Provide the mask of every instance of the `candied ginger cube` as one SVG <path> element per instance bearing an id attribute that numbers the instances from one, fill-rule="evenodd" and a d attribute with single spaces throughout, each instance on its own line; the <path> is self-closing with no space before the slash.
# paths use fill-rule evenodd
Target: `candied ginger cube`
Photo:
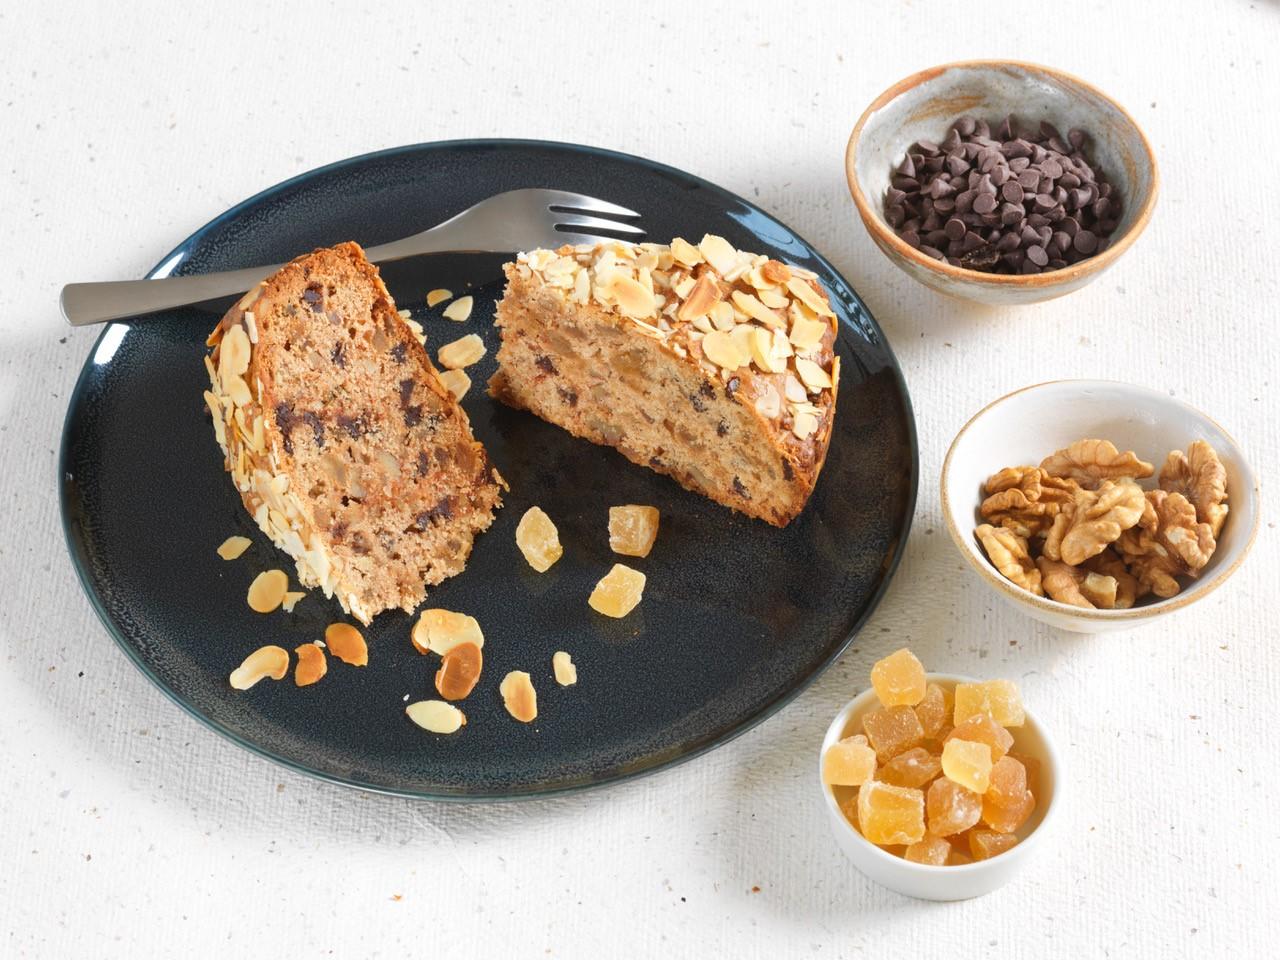
<path id="1" fill-rule="evenodd" d="M 922 701 L 926 693 L 926 676 L 921 662 L 907 649 L 903 648 L 878 661 L 871 670 L 871 682 L 883 706 L 888 707 L 903 705 L 914 706 Z"/>
<path id="2" fill-rule="evenodd" d="M 928 683 L 924 696 L 915 706 L 915 711 L 923 729 L 925 737 L 929 739 L 938 738 L 951 713 L 951 709 L 946 693 L 938 683 Z"/>
<path id="3" fill-rule="evenodd" d="M 1026 822 L 1035 808 L 1034 794 L 1029 790 L 1024 790 L 1022 795 L 1005 803 L 997 803 L 990 795 L 990 791 L 983 797 L 982 820 L 993 829 L 1002 833 L 1013 833 Z"/>
<path id="4" fill-rule="evenodd" d="M 954 723 L 958 726 L 974 714 L 985 713 L 1003 727 L 1018 727 L 1024 725 L 1025 717 L 1021 697 L 1016 684 L 1008 680 L 994 680 L 972 684 L 957 684 L 955 690 Z"/>
<path id="5" fill-rule="evenodd" d="M 867 782 L 859 789 L 857 802 L 859 829 L 866 839 L 879 845 L 914 844 L 925 837 L 924 793 L 917 789 L 896 787 L 873 780 Z"/>
<path id="6" fill-rule="evenodd" d="M 951 739 L 944 744 L 941 762 L 943 772 L 947 778 L 979 794 L 985 793 L 988 789 L 992 764 L 990 747 L 986 744 L 956 739 Z"/>
<path id="7" fill-rule="evenodd" d="M 830 785 L 859 786 L 874 776 L 876 765 L 876 754 L 868 744 L 866 737 L 860 734 L 845 738 L 830 746 L 824 753 L 822 771 L 823 782 Z"/>
<path id="8" fill-rule="evenodd" d="M 913 748 L 898 755 L 885 763 L 876 775 L 876 779 L 896 786 L 920 788 L 938 776 L 941 771 L 940 758 L 923 748 Z"/>
<path id="9" fill-rule="evenodd" d="M 977 824 L 982 815 L 983 803 L 980 795 L 945 777 L 932 782 L 926 796 L 928 829 L 931 834 L 941 837 L 964 831 Z"/>
<path id="10" fill-rule="evenodd" d="M 1011 752 L 1007 755 L 1019 761 L 1023 765 L 1026 775 L 1026 787 L 1034 793 L 1040 796 L 1040 761 L 1036 757 L 1020 753 Z"/>
<path id="11" fill-rule="evenodd" d="M 985 860 L 1004 852 L 1018 843 L 1018 838 L 1010 834 L 984 830 L 973 830 L 969 836 L 970 852 L 975 860 Z"/>
<path id="12" fill-rule="evenodd" d="M 999 805 L 1006 805 L 1020 800 L 1027 789 L 1026 769 L 1020 761 L 1012 757 L 1004 756 L 995 759 L 990 776 L 990 782 L 986 798 Z M 993 759 L 995 754 L 993 749 Z"/>
<path id="13" fill-rule="evenodd" d="M 539 573 L 545 572 L 563 555 L 563 549 L 560 543 L 557 529 L 551 519 L 541 508 L 536 506 L 529 508 L 519 521 L 516 531 L 516 543 L 530 566 Z"/>
<path id="14" fill-rule="evenodd" d="M 641 599 L 646 580 L 646 575 L 622 564 L 615 564 L 609 572 L 597 583 L 588 600 L 589 605 L 599 613 L 616 618 L 623 618 L 637 606 Z"/>
<path id="15" fill-rule="evenodd" d="M 660 514 L 658 508 L 642 505 L 610 506 L 608 525 L 610 549 L 615 553 L 636 557 L 648 557 L 658 534 Z"/>
<path id="16" fill-rule="evenodd" d="M 862 719 L 863 729 L 881 761 L 886 761 L 903 752 L 919 745 L 923 737 L 923 731 L 913 709 L 909 706 L 902 705 L 874 710 L 864 715 Z"/>
<path id="17" fill-rule="evenodd" d="M 934 835 L 926 835 L 925 838 L 908 846 L 904 853 L 904 858 L 913 862 L 929 865 L 945 865 L 952 851 L 951 843 Z"/>
<path id="18" fill-rule="evenodd" d="M 1013 742 L 1014 737 L 986 714 L 976 714 L 950 730 L 946 739 L 957 739 L 986 744 L 990 747 L 993 763 L 1004 757 Z"/>

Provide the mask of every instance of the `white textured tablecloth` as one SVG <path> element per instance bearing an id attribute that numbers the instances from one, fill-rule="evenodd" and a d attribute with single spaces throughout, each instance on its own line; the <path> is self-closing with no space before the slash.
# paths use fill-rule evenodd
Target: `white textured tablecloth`
<path id="1" fill-rule="evenodd" d="M 968 415 L 996 396 L 1047 377 L 1100 376 L 1152 384 L 1207 410 L 1240 440 L 1267 484 L 1277 471 L 1280 314 L 1280 7 L 1273 1 L 963 5 L 919 1 L 850 4 L 297 4 L 0 4 L 0 804 L 0 957 L 611 956 L 1264 956 L 1277 942 L 1280 558 L 1274 498 L 1266 501 L 1257 546 L 1233 582 L 1166 625 L 1094 639 L 1057 634 L 1002 606 L 965 568 L 940 523 L 936 478 L 947 444 Z M 60 283 L 141 275 L 191 230 L 258 189 L 323 163 L 400 143 L 468 136 L 523 136 L 585 142 L 641 154 L 697 173 L 758 202 L 819 246 L 859 290 L 894 344 L 914 399 L 923 474 L 907 555 L 883 604 L 840 663 L 780 714 L 713 754 L 647 779 L 558 801 L 452 807 L 362 794 L 297 777 L 223 741 L 176 708 L 118 653 L 82 596 L 64 551 L 55 495 L 55 452 L 68 395 L 96 331 L 69 331 L 56 313 Z M 854 216 L 841 164 L 849 129 L 867 102 L 895 80 L 930 64 L 987 55 L 1047 62 L 1090 79 L 1132 109 L 1162 161 L 1164 189 L 1150 229 L 1112 271 L 1081 293 L 1040 306 L 998 312 L 945 301 L 910 282 L 874 249 Z M 880 655 L 906 643 L 934 669 L 1014 677 L 1066 752 L 1074 776 L 1056 844 L 1011 886 L 980 900 L 943 906 L 907 900 L 860 877 L 829 842 L 814 779 L 815 750 L 826 724 Z"/>

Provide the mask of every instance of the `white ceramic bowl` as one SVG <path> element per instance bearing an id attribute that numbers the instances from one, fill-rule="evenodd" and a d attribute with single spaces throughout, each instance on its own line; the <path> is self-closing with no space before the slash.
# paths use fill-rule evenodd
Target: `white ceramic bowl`
<path id="1" fill-rule="evenodd" d="M 838 846 L 863 874 L 885 887 L 910 897 L 939 901 L 962 900 L 984 895 L 1008 883 L 1029 861 L 1046 840 L 1063 802 L 1063 766 L 1049 736 L 1028 710 L 1024 726 L 1010 731 L 1015 737 L 1014 751 L 1037 758 L 1040 762 L 1036 809 L 1018 833 L 1023 838 L 1015 847 L 991 859 L 962 865 L 930 866 L 906 860 L 867 841 L 841 812 L 835 789 L 821 781 L 821 762 L 827 748 L 846 736 L 861 732 L 860 717 L 880 703 L 871 687 L 850 701 L 835 717 L 828 729 L 819 754 L 818 776 L 832 834 Z M 928 674 L 928 680 L 945 685 L 976 682 L 973 678 L 941 674 Z"/>
<path id="2" fill-rule="evenodd" d="M 1136 628 L 1190 605 L 1220 586 L 1241 565 L 1256 535 L 1260 516 L 1258 482 L 1235 441 L 1215 421 L 1179 400 L 1149 388 L 1111 381 L 1065 380 L 1029 386 L 997 400 L 972 417 L 952 442 L 941 472 L 942 511 L 951 539 L 981 579 L 1004 599 L 1036 619 L 1065 631 L 1094 633 Z M 1131 449 L 1159 470 L 1168 452 L 1201 438 L 1214 447 L 1226 469 L 1229 512 L 1211 560 L 1196 579 L 1184 582 L 1182 592 L 1169 599 L 1144 598 L 1130 610 L 1088 610 L 1032 595 L 998 574 L 974 535 L 984 480 L 1004 466 L 1036 464 L 1055 451 L 1085 437 L 1109 439 L 1121 450 Z M 1155 477 L 1141 482 L 1144 487 L 1154 487 Z"/>
<path id="3" fill-rule="evenodd" d="M 1155 157 L 1143 133 L 1123 107 L 1081 79 L 1047 67 L 1015 61 L 985 60 L 946 64 L 916 73 L 891 87 L 870 104 L 856 124 L 847 147 L 845 163 L 847 179 L 856 208 L 874 242 L 890 260 L 915 279 L 944 294 L 997 306 L 1025 304 L 1050 299 L 1079 289 L 1111 266 L 1129 247 L 1148 224 L 1157 198 L 1159 178 Z M 953 121 L 966 114 L 994 122 L 1011 114 L 1028 127 L 1047 119 L 1064 131 L 1077 126 L 1092 136 L 1090 155 L 1116 189 L 1123 202 L 1122 217 L 1104 252 L 1064 268 L 1033 275 L 1001 275 L 966 269 L 933 259 L 903 241 L 883 217 L 883 202 L 891 173 L 913 143 L 921 139 L 942 140 Z"/>

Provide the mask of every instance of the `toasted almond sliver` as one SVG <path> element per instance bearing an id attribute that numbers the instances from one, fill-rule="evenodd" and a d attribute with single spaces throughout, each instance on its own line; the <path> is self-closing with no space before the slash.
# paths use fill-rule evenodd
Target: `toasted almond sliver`
<path id="1" fill-rule="evenodd" d="M 749 341 L 752 357 L 757 367 L 768 373 L 778 373 L 785 372 L 787 365 L 785 357 L 776 357 L 773 352 L 773 337 L 767 329 L 753 325 L 747 328 L 751 333 Z"/>
<path id="2" fill-rule="evenodd" d="M 224 384 L 228 395 L 234 405 L 238 407 L 244 407 L 251 404 L 253 397 L 247 384 L 241 376 L 224 376 Z"/>
<path id="3" fill-rule="evenodd" d="M 217 553 L 222 559 L 230 561 L 239 558 L 248 548 L 252 543 L 251 539 L 241 536 L 230 536 L 217 549 Z"/>
<path id="4" fill-rule="evenodd" d="M 459 644 L 469 642 L 483 649 L 484 637 L 477 620 L 473 616 L 438 608 L 432 608 L 423 611 L 411 632 L 411 641 L 420 654 L 431 652 L 443 655 Z"/>
<path id="5" fill-rule="evenodd" d="M 735 324 L 735 312 L 731 303 L 722 300 L 713 306 L 710 312 L 711 318 L 716 329 L 727 331 L 732 330 Z"/>
<path id="6" fill-rule="evenodd" d="M 323 648 L 313 642 L 300 644 L 295 650 L 298 660 L 294 675 L 295 684 L 300 687 L 314 684 L 324 677 L 327 672 L 327 658 Z"/>
<path id="7" fill-rule="evenodd" d="M 675 262 L 679 263 L 687 267 L 692 267 L 702 262 L 704 258 L 702 252 L 697 247 L 678 237 L 673 239 L 670 246 L 671 254 Z"/>
<path id="8" fill-rule="evenodd" d="M 802 381 L 810 392 L 818 392 L 831 388 L 832 384 L 831 376 L 816 363 L 810 360 L 800 357 L 795 358 L 796 371 Z"/>
<path id="9" fill-rule="evenodd" d="M 718 284 L 708 275 L 704 275 L 694 284 L 687 297 L 677 310 L 677 319 L 684 321 L 689 321 L 705 315 L 722 299 Z"/>
<path id="10" fill-rule="evenodd" d="M 653 317 L 656 311 L 653 293 L 639 281 L 630 277 L 623 273 L 619 272 L 614 274 L 611 283 L 606 286 L 606 291 L 623 314 L 634 319 L 643 319 Z"/>
<path id="11" fill-rule="evenodd" d="M 288 588 L 288 575 L 283 571 L 276 568 L 259 573 L 249 587 L 247 598 L 248 605 L 256 612 L 264 614 L 270 613 L 279 607 Z"/>
<path id="12" fill-rule="evenodd" d="M 817 346 L 828 329 L 828 325 L 819 320 L 811 320 L 803 318 L 797 318 L 792 325 L 789 339 L 799 352 L 807 352 Z"/>
<path id="13" fill-rule="evenodd" d="M 558 684 L 565 686 L 576 684 L 577 680 L 577 669 L 571 658 L 570 654 L 564 651 L 558 651 L 553 654 L 552 662 L 554 675 Z"/>
<path id="14" fill-rule="evenodd" d="M 263 679 L 268 677 L 274 680 L 281 680 L 288 670 L 289 656 L 287 651 L 277 645 L 266 645 L 248 655 L 239 667 L 230 674 L 229 683 L 235 690 L 247 690 Z"/>
<path id="15" fill-rule="evenodd" d="M 225 334 L 219 347 L 218 373 L 225 383 L 228 377 L 240 377 L 247 371 L 252 350 L 250 340 L 244 328 L 236 323 Z"/>
<path id="16" fill-rule="evenodd" d="M 744 366 L 749 361 L 730 334 L 717 330 L 707 334 L 702 341 L 702 350 L 707 359 L 721 368 L 732 371 Z"/>
<path id="17" fill-rule="evenodd" d="M 785 328 L 785 322 L 782 317 L 764 305 L 761 301 L 751 294 L 738 290 L 734 290 L 731 298 L 735 306 L 741 310 L 750 318 L 758 321 L 772 328 Z"/>
<path id="18" fill-rule="evenodd" d="M 287 591 L 282 600 L 281 607 L 287 612 L 292 613 L 298 602 L 306 597 L 306 593 L 302 591 Z"/>
<path id="19" fill-rule="evenodd" d="M 699 251 L 706 260 L 722 277 L 726 277 L 737 268 L 739 259 L 736 249 L 723 238 L 719 236 L 707 234 L 702 239 L 698 247 Z"/>
<path id="20" fill-rule="evenodd" d="M 462 400 L 472 385 L 470 377 L 461 369 L 449 369 L 440 374 L 440 380 L 456 400 Z"/>
<path id="21" fill-rule="evenodd" d="M 523 723 L 532 722 L 537 716 L 537 697 L 529 673 L 522 671 L 511 671 L 505 676 L 500 685 L 500 692 L 507 710 L 513 718 Z"/>
<path id="22" fill-rule="evenodd" d="M 325 630 L 325 643 L 330 652 L 336 657 L 349 665 L 361 667 L 368 665 L 368 653 L 366 641 L 360 631 L 350 623 L 331 623 Z"/>
<path id="23" fill-rule="evenodd" d="M 426 299 L 428 307 L 433 307 L 442 302 L 451 299 L 452 295 L 450 290 L 441 288 L 437 288 L 428 292 Z"/>
<path id="24" fill-rule="evenodd" d="M 793 276 L 786 284 L 787 289 L 798 299 L 820 316 L 833 317 L 834 313 L 824 298 L 817 293 L 808 281 L 797 276 Z"/>
<path id="25" fill-rule="evenodd" d="M 428 731 L 439 734 L 452 734 L 466 724 L 466 718 L 462 711 L 451 704 L 440 700 L 427 700 L 409 704 L 406 708 L 406 714 L 415 724 Z"/>
<path id="26" fill-rule="evenodd" d="M 480 360 L 487 353 L 482 339 L 477 334 L 470 334 L 439 348 L 438 357 L 441 366 L 450 369 L 461 369 L 473 364 Z"/>
<path id="27" fill-rule="evenodd" d="M 472 311 L 474 300 L 473 296 L 463 296 L 449 304 L 442 312 L 444 318 L 457 322 L 465 322 L 469 317 Z"/>
<path id="28" fill-rule="evenodd" d="M 770 283 L 782 285 L 791 278 L 792 272 L 787 265 L 775 260 L 769 259 L 760 268 L 761 276 Z"/>
<path id="29" fill-rule="evenodd" d="M 798 414 L 794 417 L 792 431 L 797 438 L 803 440 L 807 438 L 816 431 L 818 424 L 817 416 L 811 413 L 805 412 Z"/>

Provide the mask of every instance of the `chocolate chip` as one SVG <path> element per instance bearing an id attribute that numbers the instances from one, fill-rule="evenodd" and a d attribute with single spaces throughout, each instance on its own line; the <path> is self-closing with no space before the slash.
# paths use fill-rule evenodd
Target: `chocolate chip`
<path id="1" fill-rule="evenodd" d="M 980 214 L 988 214 L 994 211 L 998 204 L 996 197 L 990 193 L 981 193 L 974 199 L 973 206 L 973 210 Z"/>
<path id="2" fill-rule="evenodd" d="M 426 451 L 419 449 L 417 456 L 417 460 L 416 471 L 418 476 L 427 476 L 430 468 L 430 460 Z"/>
<path id="3" fill-rule="evenodd" d="M 959 240 L 966 234 L 966 224 L 960 219 L 954 217 L 947 221 L 944 229 L 947 237 L 952 240 Z"/>
<path id="4" fill-rule="evenodd" d="M 338 341 L 331 352 L 330 361 L 340 368 L 345 369 L 346 364 L 344 355 L 345 341 Z"/>
<path id="5" fill-rule="evenodd" d="M 1097 246 L 1098 241 L 1097 237 L 1091 230 L 1081 229 L 1075 235 L 1073 239 L 1073 248 L 1079 253 L 1088 255 L 1094 252 Z"/>
<path id="6" fill-rule="evenodd" d="M 391 349 L 390 354 L 397 364 L 402 364 L 406 362 L 407 356 L 407 345 L 403 342 L 399 342 Z"/>
<path id="7" fill-rule="evenodd" d="M 356 416 L 352 417 L 340 413 L 335 417 L 338 427 L 354 439 L 358 439 L 370 431 L 363 416 Z"/>
<path id="8" fill-rule="evenodd" d="M 1048 262 L 1049 258 L 1044 248 L 1039 245 L 1030 245 L 1026 251 L 1026 259 L 1039 267 L 1045 266 Z"/>
<path id="9" fill-rule="evenodd" d="M 535 365 L 547 375 L 555 376 L 559 373 L 552 359 L 547 355 L 538 355 L 535 359 Z"/>

